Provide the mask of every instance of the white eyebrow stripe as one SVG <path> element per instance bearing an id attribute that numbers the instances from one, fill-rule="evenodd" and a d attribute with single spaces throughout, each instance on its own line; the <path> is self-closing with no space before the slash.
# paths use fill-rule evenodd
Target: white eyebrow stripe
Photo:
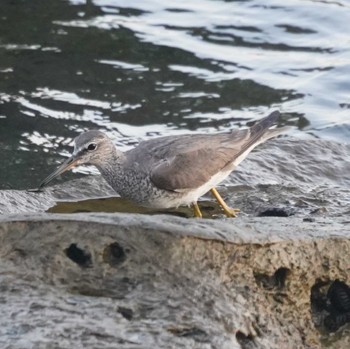
<path id="1" fill-rule="evenodd" d="M 84 145 L 84 146 L 77 148 L 75 146 L 73 153 L 73 155 L 76 155 L 81 152 L 85 150 L 86 150 L 87 146 Z"/>

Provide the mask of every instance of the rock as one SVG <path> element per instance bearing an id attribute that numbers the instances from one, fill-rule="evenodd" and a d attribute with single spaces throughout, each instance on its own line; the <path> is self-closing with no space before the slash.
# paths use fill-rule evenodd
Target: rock
<path id="1" fill-rule="evenodd" d="M 258 216 L 263 217 L 288 217 L 295 214 L 294 210 L 290 208 L 286 207 L 285 208 L 281 207 L 273 207 L 269 208 L 261 210 L 262 211 L 258 213 Z"/>
<path id="2" fill-rule="evenodd" d="M 315 218 L 310 217 L 307 217 L 303 218 L 303 221 L 306 222 L 315 222 L 316 221 Z"/>
<path id="3" fill-rule="evenodd" d="M 84 200 L 88 198 L 96 198 L 112 196 L 117 196 L 113 189 L 103 180 L 101 176 L 87 176 L 86 178 L 74 180 L 43 189 L 42 191 L 36 192 L 21 190 L 4 190 L 0 191 L 0 214 L 33 213 L 46 211 L 53 206 L 59 201 L 75 201 Z"/>
<path id="4" fill-rule="evenodd" d="M 82 348 L 223 348 L 321 348 L 325 338 L 330 332 L 322 335 L 316 321 L 327 296 L 311 297 L 320 286 L 330 285 L 336 280 L 350 280 L 348 256 L 350 245 L 347 227 L 340 218 L 327 219 L 319 217 L 316 222 L 305 222 L 295 217 L 240 218 L 235 220 L 204 220 L 186 219 L 164 215 L 152 216 L 133 214 L 45 214 L 3 216 L 0 220 L 0 297 L 1 301 L 0 344 L 1 348 Z M 350 337 L 341 334 L 332 348 L 347 348 L 350 344 Z"/>

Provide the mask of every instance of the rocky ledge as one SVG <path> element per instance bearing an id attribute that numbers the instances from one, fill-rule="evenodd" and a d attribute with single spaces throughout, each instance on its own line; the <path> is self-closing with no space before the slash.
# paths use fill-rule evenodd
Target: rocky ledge
<path id="1" fill-rule="evenodd" d="M 350 346 L 347 323 L 349 316 L 350 295 L 346 282 L 350 280 L 349 256 L 350 244 L 348 223 L 344 219 L 316 218 L 311 223 L 300 217 L 244 217 L 234 220 L 196 220 L 166 215 L 152 216 L 133 214 L 53 214 L 39 213 L 28 215 L 12 215 L 0 219 L 0 287 L 1 291 L 0 348 L 130 348 L 224 348 L 346 348 Z"/>

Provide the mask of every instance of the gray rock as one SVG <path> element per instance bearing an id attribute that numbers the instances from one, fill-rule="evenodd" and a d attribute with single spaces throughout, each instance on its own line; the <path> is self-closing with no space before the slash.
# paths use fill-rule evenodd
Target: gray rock
<path id="1" fill-rule="evenodd" d="M 349 280 L 348 252 L 350 248 L 346 221 L 317 218 L 315 222 L 304 222 L 298 217 L 283 218 L 271 217 L 228 220 L 196 220 L 168 216 L 152 216 L 132 214 L 37 214 L 2 217 L 0 221 L 0 293 L 0 348 L 226 348 L 310 348 L 321 347 L 324 340 L 315 324 L 316 313 L 310 299 L 312 290 L 322 282 L 326 283 L 336 279 Z M 349 336 L 340 336 L 334 348 L 350 346 Z"/>

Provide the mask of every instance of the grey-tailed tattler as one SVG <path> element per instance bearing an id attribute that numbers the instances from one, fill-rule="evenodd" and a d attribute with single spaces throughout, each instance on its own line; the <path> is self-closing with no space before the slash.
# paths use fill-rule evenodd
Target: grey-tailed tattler
<path id="1" fill-rule="evenodd" d="M 161 137 L 144 141 L 134 148 L 125 152 L 118 150 L 107 135 L 97 130 L 92 130 L 84 133 L 75 138 L 73 155 L 60 166 L 60 167 L 41 182 L 38 189 L 42 188 L 59 175 L 78 165 L 90 164 L 95 166 L 109 184 L 120 196 L 133 201 L 144 206 L 155 208 L 170 208 L 185 205 L 192 206 L 196 217 L 203 217 L 197 202 L 200 197 L 210 191 L 214 195 L 227 217 L 235 217 L 239 210 L 230 208 L 221 197 L 215 187 L 227 177 L 249 153 L 254 148 L 267 140 L 280 134 L 286 128 L 270 128 L 276 124 L 280 114 L 277 110 L 246 129 L 235 129 L 228 132 L 209 134 L 187 134 Z"/>

